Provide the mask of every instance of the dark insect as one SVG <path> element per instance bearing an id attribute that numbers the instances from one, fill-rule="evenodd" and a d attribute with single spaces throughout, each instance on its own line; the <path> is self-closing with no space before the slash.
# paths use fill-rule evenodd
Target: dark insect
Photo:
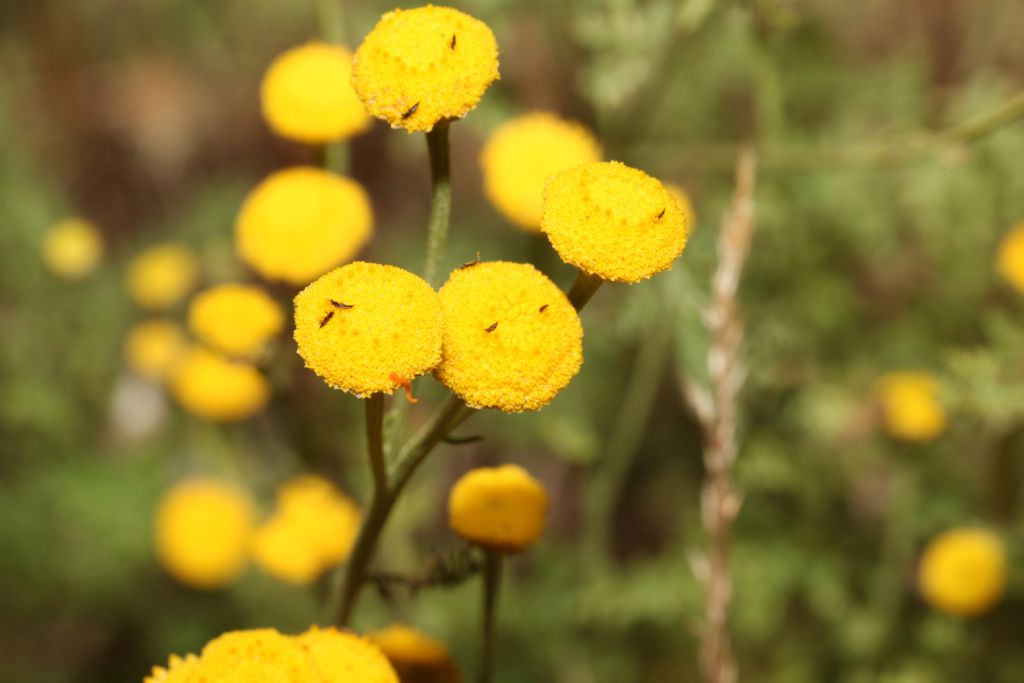
<path id="1" fill-rule="evenodd" d="M 498 326 L 498 322 L 494 322 L 494 323 L 485 329 L 485 332 L 489 333 L 494 331 L 497 327 Z"/>
<path id="2" fill-rule="evenodd" d="M 354 305 L 344 304 L 346 303 L 341 303 L 330 298 L 330 303 L 336 308 L 344 310 L 346 309 L 350 309 L 354 308 Z"/>
<path id="3" fill-rule="evenodd" d="M 661 219 L 665 213 L 666 209 L 664 207 L 658 215 L 657 213 L 656 220 L 657 220 Z"/>
<path id="4" fill-rule="evenodd" d="M 417 110 L 419 105 L 419 101 L 413 105 L 405 112 L 402 114 L 401 119 L 403 120 L 407 119 L 413 115 Z"/>
<path id="5" fill-rule="evenodd" d="M 450 45 L 450 47 L 453 51 L 456 47 L 456 36 L 457 35 L 453 34 Z"/>
<path id="6" fill-rule="evenodd" d="M 334 311 L 330 311 L 320 320 L 319 327 L 322 328 L 331 320 L 335 313 Z"/>
<path id="7" fill-rule="evenodd" d="M 462 269 L 471 267 L 476 265 L 480 263 L 480 257 L 479 252 L 477 252 L 475 260 L 463 264 L 457 269 Z"/>
<path id="8" fill-rule="evenodd" d="M 539 312 L 542 313 L 548 308 L 548 304 L 544 304 L 539 308 Z"/>

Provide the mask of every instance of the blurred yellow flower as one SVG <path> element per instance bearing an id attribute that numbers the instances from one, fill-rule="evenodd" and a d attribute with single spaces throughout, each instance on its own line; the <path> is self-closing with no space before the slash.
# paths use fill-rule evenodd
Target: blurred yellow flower
<path id="1" fill-rule="evenodd" d="M 371 120 L 351 84 L 351 52 L 345 47 L 315 41 L 285 51 L 272 62 L 263 79 L 260 92 L 263 115 L 271 129 L 280 136 L 301 142 L 315 144 L 343 140 L 363 131 L 370 126 Z"/>
<path id="2" fill-rule="evenodd" d="M 545 186 L 541 227 L 562 260 L 604 280 L 634 283 L 668 269 L 683 250 L 687 242 L 688 230 L 682 209 L 659 181 L 638 170 L 617 162 L 596 162 L 575 167 L 552 176 Z"/>
<path id="3" fill-rule="evenodd" d="M 441 307 L 436 292 L 420 277 L 396 267 L 362 262 L 356 262 L 332 271 L 313 282 L 295 297 L 295 337 L 299 353 L 307 366 L 332 386 L 365 397 L 378 392 L 389 393 L 406 381 L 433 369 L 440 360 L 442 321 Z"/>
<path id="4" fill-rule="evenodd" d="M 324 569 L 319 554 L 298 531 L 290 519 L 278 512 L 273 515 L 258 527 L 253 536 L 251 550 L 254 563 L 267 574 L 279 580 L 298 585 L 306 585 L 315 581 Z"/>
<path id="5" fill-rule="evenodd" d="M 683 215 L 684 223 L 686 225 L 688 233 L 692 234 L 696 226 L 696 217 L 691 198 L 684 188 L 674 183 L 665 182 L 664 187 L 668 192 L 676 201 Z"/>
<path id="6" fill-rule="evenodd" d="M 1012 228 L 1005 236 L 999 246 L 997 256 L 997 269 L 1000 275 L 1019 291 L 1024 293 L 1024 221 Z"/>
<path id="7" fill-rule="evenodd" d="M 178 243 L 163 243 L 150 247 L 139 254 L 129 263 L 126 275 L 126 284 L 129 295 L 140 307 L 150 310 L 165 310 L 180 302 L 197 284 L 199 277 L 198 263 L 192 251 Z"/>
<path id="8" fill-rule="evenodd" d="M 255 367 L 247 363 L 231 361 L 207 349 L 196 346 L 186 354 L 179 365 L 171 384 L 173 394 L 182 406 L 197 417 L 213 421 L 232 421 L 248 418 L 263 408 L 269 398 L 270 390 L 266 380 Z"/>
<path id="9" fill-rule="evenodd" d="M 487 24 L 454 9 L 430 5 L 410 10 L 397 9 L 385 14 L 356 51 L 353 61 L 353 86 L 370 114 L 386 121 L 394 128 L 401 127 L 410 132 L 431 130 L 439 121 L 460 118 L 474 108 L 490 84 L 499 77 L 497 42 Z"/>
<path id="10" fill-rule="evenodd" d="M 163 496 L 158 505 L 155 520 L 155 541 L 157 556 L 165 570 L 180 582 L 196 588 L 211 589 L 224 586 L 236 578 L 245 568 L 249 541 L 253 522 L 253 506 L 247 494 L 235 485 L 211 479 L 196 478 L 185 480 L 177 484 Z"/>
<path id="11" fill-rule="evenodd" d="M 103 243 L 102 236 L 93 224 L 81 218 L 67 218 L 56 223 L 48 229 L 44 237 L 41 248 L 42 260 L 49 270 L 60 277 L 72 280 L 82 279 L 93 272 L 98 265 L 103 255 Z"/>
<path id="12" fill-rule="evenodd" d="M 981 614 L 997 603 L 1004 593 L 1007 577 L 1006 559 L 1002 541 L 993 533 L 983 529 L 962 527 L 950 530 L 933 538 L 924 550 L 918 569 L 918 582 L 923 597 L 936 608 L 953 615 L 967 617 Z"/>
<path id="13" fill-rule="evenodd" d="M 271 174 L 250 192 L 243 204 L 235 225 L 236 249 L 241 259 L 267 280 L 282 280 L 293 285 L 304 285 L 330 269 L 352 258 L 371 237 L 373 217 L 369 200 L 362 186 L 350 179 L 314 167 L 294 167 Z"/>
<path id="14" fill-rule="evenodd" d="M 136 324 L 127 332 L 124 348 L 125 360 L 130 370 L 140 376 L 150 380 L 164 381 L 170 378 L 176 370 L 178 364 L 188 347 L 186 337 L 183 330 L 177 323 L 167 319 L 149 319 Z"/>
<path id="15" fill-rule="evenodd" d="M 485 262 L 465 266 L 454 271 L 439 293 L 444 317 L 443 356 L 435 376 L 473 408 L 498 408 L 506 412 L 537 410 L 552 400 L 575 376 L 582 363 L 582 325 L 578 315 L 562 291 L 531 265 L 506 262 Z"/>
<path id="16" fill-rule="evenodd" d="M 375 645 L 365 638 L 333 628 L 321 629 L 313 625 L 307 632 L 295 637 L 296 641 L 312 658 L 321 672 L 325 674 L 324 679 L 326 683 L 399 683 L 399 678 L 385 656 Z"/>
<path id="17" fill-rule="evenodd" d="M 280 332 L 284 324 L 284 316 L 277 302 L 261 287 L 251 285 L 223 284 L 206 290 L 197 295 L 190 303 L 188 317 L 190 327 L 199 339 L 218 351 L 232 357 L 243 358 L 253 358 L 263 350 L 270 339 Z"/>
<path id="18" fill-rule="evenodd" d="M 190 683 L 198 669 L 199 659 L 193 654 L 187 654 L 184 658 L 176 655 L 170 655 L 168 667 L 153 666 L 151 675 L 144 678 L 144 683 Z"/>
<path id="19" fill-rule="evenodd" d="M 906 440 L 922 442 L 932 440 L 945 430 L 947 422 L 947 415 L 939 400 L 939 382 L 934 376 L 922 372 L 902 371 L 885 374 L 876 384 L 876 393 L 882 412 L 883 423 L 887 433 L 894 437 Z"/>
<path id="20" fill-rule="evenodd" d="M 601 157 L 600 145 L 589 130 L 577 123 L 563 120 L 548 112 L 533 112 L 508 121 L 495 130 L 485 144 L 481 154 L 484 190 L 488 198 L 504 216 L 521 227 L 530 230 L 539 230 L 542 216 L 542 200 L 545 182 L 553 174 L 584 163 L 598 161 Z"/>
<path id="21" fill-rule="evenodd" d="M 211 641 L 203 648 L 196 679 L 197 683 L 328 683 L 332 680 L 321 671 L 306 647 L 301 646 L 296 638 L 284 635 L 272 629 L 255 629 L 226 633 Z M 360 679 L 352 679 L 352 683 L 356 683 Z"/>
<path id="22" fill-rule="evenodd" d="M 456 482 L 449 495 L 448 504 L 449 525 L 456 533 L 470 541 L 487 548 L 508 552 L 518 552 L 533 544 L 543 532 L 549 503 L 544 487 L 523 468 L 515 465 L 505 465 L 497 468 L 480 468 L 469 471 Z"/>
<path id="23" fill-rule="evenodd" d="M 458 683 L 462 680 L 458 669 L 444 646 L 440 641 L 404 624 L 395 623 L 381 630 L 371 633 L 367 636 L 383 653 L 391 663 L 402 683 Z"/>

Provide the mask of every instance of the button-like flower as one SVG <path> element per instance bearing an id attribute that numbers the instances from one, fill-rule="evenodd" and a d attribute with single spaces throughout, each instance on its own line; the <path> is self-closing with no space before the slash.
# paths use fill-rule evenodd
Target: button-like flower
<path id="1" fill-rule="evenodd" d="M 159 381 L 164 381 L 173 376 L 181 359 L 188 348 L 188 344 L 184 332 L 177 323 L 166 319 L 151 319 L 136 324 L 128 331 L 124 346 L 124 354 L 126 363 L 133 372 L 144 378 Z"/>
<path id="2" fill-rule="evenodd" d="M 325 683 L 399 683 L 399 678 L 383 653 L 367 639 L 354 634 L 340 631 L 334 628 L 322 629 L 312 626 L 308 632 L 295 637 L 296 642 L 309 653 L 319 668 L 325 675 Z"/>
<path id="3" fill-rule="evenodd" d="M 272 629 L 254 629 L 226 633 L 209 642 L 202 651 L 196 679 L 204 683 L 247 683 L 259 681 L 278 683 L 333 683 L 336 678 L 326 676 L 317 665 L 307 648 L 302 647 L 296 638 L 284 635 Z"/>
<path id="4" fill-rule="evenodd" d="M 185 298 L 197 284 L 199 277 L 198 261 L 192 251 L 183 245 L 169 242 L 155 245 L 141 252 L 129 263 L 126 274 L 126 286 L 130 296 L 141 307 L 148 310 L 165 310 L 175 305 Z"/>
<path id="5" fill-rule="evenodd" d="M 506 465 L 495 468 L 480 468 L 469 471 L 456 482 L 450 493 L 448 503 L 449 526 L 462 537 L 485 548 L 507 552 L 518 552 L 533 544 L 543 532 L 549 503 L 544 487 L 523 468 L 515 465 Z"/>
<path id="6" fill-rule="evenodd" d="M 918 581 L 922 595 L 933 606 L 947 613 L 963 617 L 975 616 L 988 610 L 1002 597 L 1008 577 L 1004 547 L 998 536 L 987 530 L 975 528 L 957 528 L 940 534 L 929 542 L 921 558 L 918 573 Z"/>
<path id="7" fill-rule="evenodd" d="M 997 269 L 1000 275 L 1015 288 L 1024 294 L 1024 221 L 1010 230 L 1000 243 L 997 255 Z"/>
<path id="8" fill-rule="evenodd" d="M 247 363 L 231 361 L 203 347 L 195 347 L 186 354 L 179 365 L 171 384 L 172 393 L 182 406 L 197 417 L 213 421 L 233 421 L 248 418 L 263 408 L 269 398 L 270 390 L 266 380 L 255 367 Z"/>
<path id="9" fill-rule="evenodd" d="M 188 314 L 189 326 L 200 340 L 223 354 L 238 358 L 253 358 L 262 351 L 270 339 L 279 333 L 284 323 L 284 316 L 277 302 L 262 288 L 253 285 L 223 284 L 206 290 L 197 295 L 190 304 Z"/>
<path id="10" fill-rule="evenodd" d="M 380 649 L 390 662 L 401 681 L 418 681 L 434 683 L 460 683 L 461 677 L 457 668 L 445 647 L 440 641 L 404 624 L 395 623 L 381 630 L 368 634 L 368 638 Z"/>
<path id="11" fill-rule="evenodd" d="M 902 371 L 885 374 L 876 384 L 876 393 L 882 412 L 883 424 L 887 433 L 894 437 L 911 441 L 923 442 L 932 440 L 944 431 L 947 423 L 946 412 L 939 400 L 939 381 L 931 375 L 921 372 Z"/>
<path id="12" fill-rule="evenodd" d="M 81 279 L 93 272 L 98 265 L 103 255 L 103 239 L 94 225 L 80 218 L 69 218 L 57 222 L 47 231 L 42 244 L 42 257 L 44 263 L 50 271 L 59 276 L 71 280 Z"/>

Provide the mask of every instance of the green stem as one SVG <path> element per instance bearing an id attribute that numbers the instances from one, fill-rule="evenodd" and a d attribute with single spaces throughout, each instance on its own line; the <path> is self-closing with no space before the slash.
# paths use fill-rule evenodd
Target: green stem
<path id="1" fill-rule="evenodd" d="M 483 601 L 482 630 L 481 634 L 482 642 L 479 662 L 478 683 L 491 683 L 493 677 L 495 654 L 494 634 L 502 570 L 502 555 L 498 550 L 486 549 L 485 553 L 483 579 Z"/>
<path id="2" fill-rule="evenodd" d="M 570 290 L 567 295 L 570 302 L 577 311 L 580 311 L 587 303 L 604 281 L 599 277 L 580 271 Z"/>
<path id="3" fill-rule="evenodd" d="M 341 0 L 316 0 L 317 20 L 320 32 L 325 42 L 335 44 L 344 44 L 344 16 L 341 6 Z"/>
<path id="4" fill-rule="evenodd" d="M 424 278 L 435 288 L 439 286 L 440 272 L 443 262 L 449 227 L 451 208 L 449 129 L 450 121 L 440 121 L 426 134 L 430 161 L 431 179 L 431 207 L 428 228 L 426 261 L 424 269 Z"/>
<path id="5" fill-rule="evenodd" d="M 387 496 L 388 482 L 383 445 L 383 435 L 384 395 L 380 393 L 375 393 L 365 400 L 366 430 L 369 460 L 373 477 L 375 498 Z"/>

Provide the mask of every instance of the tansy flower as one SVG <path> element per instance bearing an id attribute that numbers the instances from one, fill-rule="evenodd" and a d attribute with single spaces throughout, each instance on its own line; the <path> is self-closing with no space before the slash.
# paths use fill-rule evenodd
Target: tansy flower
<path id="1" fill-rule="evenodd" d="M 136 324 L 128 331 L 124 346 L 124 354 L 127 365 L 136 374 L 147 379 L 165 381 L 173 375 L 188 346 L 184 332 L 177 323 L 166 319 L 151 319 Z"/>
<path id="2" fill-rule="evenodd" d="M 258 412 L 268 400 L 270 391 L 266 380 L 254 366 L 241 362 L 234 362 L 202 347 L 195 347 L 186 354 L 179 365 L 171 384 L 172 393 L 184 408 L 198 417 L 214 421 L 231 421 L 244 419 Z"/>
<path id="3" fill-rule="evenodd" d="M 351 52 L 343 47 L 315 41 L 286 51 L 272 62 L 262 81 L 260 93 L 263 116 L 272 130 L 283 137 L 306 143 L 328 143 L 348 138 L 367 129 L 371 120 L 351 85 Z"/>
<path id="4" fill-rule="evenodd" d="M 696 217 L 691 198 L 687 192 L 680 186 L 674 183 L 665 182 L 664 187 L 676 201 L 682 213 L 688 232 L 692 232 L 696 226 Z"/>
<path id="5" fill-rule="evenodd" d="M 296 637 L 296 641 L 315 661 L 320 671 L 325 674 L 325 683 L 399 683 L 399 678 L 385 656 L 376 646 L 366 639 L 334 628 L 322 629 L 313 626 L 307 632 Z"/>
<path id="6" fill-rule="evenodd" d="M 563 120 L 548 112 L 534 112 L 510 120 L 495 130 L 485 144 L 481 154 L 484 189 L 487 196 L 503 215 L 521 227 L 531 230 L 539 230 L 542 216 L 542 199 L 545 181 L 553 174 L 584 163 L 598 161 L 601 157 L 601 148 L 591 132 L 580 124 Z"/>
<path id="7" fill-rule="evenodd" d="M 595 162 L 575 167 L 552 176 L 545 186 L 541 227 L 562 260 L 604 280 L 634 283 L 671 267 L 686 245 L 688 230 L 682 209 L 659 181 L 638 170 L 617 162 Z"/>
<path id="8" fill-rule="evenodd" d="M 577 374 L 582 362 L 582 327 L 579 317 L 563 293 L 550 280 L 531 265 L 505 262 L 472 263 L 454 271 L 439 293 L 444 314 L 444 337 L 442 362 L 435 370 L 435 376 L 473 408 L 498 408 L 506 412 L 536 410 L 547 404 Z"/>
<path id="9" fill-rule="evenodd" d="M 330 272 L 313 282 L 295 297 L 295 337 L 300 355 L 308 367 L 334 387 L 365 397 L 378 392 L 390 393 L 405 382 L 434 368 L 441 359 L 442 310 L 436 292 L 418 276 L 393 266 L 356 262 Z"/>
<path id="10" fill-rule="evenodd" d="M 189 654 L 184 657 L 180 657 L 176 655 L 170 655 L 168 667 L 153 666 L 151 675 L 144 678 L 144 683 L 190 683 L 198 669 L 199 661 L 195 655 Z"/>
<path id="11" fill-rule="evenodd" d="M 930 541 L 921 557 L 918 573 L 918 580 L 922 596 L 936 608 L 953 615 L 964 617 L 975 616 L 988 610 L 1002 597 L 1005 588 L 1007 570 L 1004 548 L 999 538 L 987 530 L 972 528 L 957 528 L 941 534 Z"/>
<path id="12" fill-rule="evenodd" d="M 997 269 L 1000 275 L 1019 291 L 1024 293 L 1024 222 L 1016 225 L 1003 239 L 999 246 L 997 256 Z"/>
<path id="13" fill-rule="evenodd" d="M 497 44 L 493 34 L 486 24 L 453 8 L 428 6 L 410 10 L 394 10 L 385 14 L 356 51 L 353 61 L 353 84 L 356 92 L 372 116 L 385 120 L 394 128 L 401 127 L 410 132 L 429 132 L 439 121 L 460 118 L 474 108 L 490 84 L 499 77 Z"/>
<path id="14" fill-rule="evenodd" d="M 892 436 L 905 440 L 922 442 L 931 440 L 944 431 L 947 421 L 946 413 L 938 398 L 940 386 L 936 378 L 926 373 L 903 371 L 886 374 L 876 384 L 876 393 L 882 412 L 883 423 L 886 431 Z"/>
<path id="15" fill-rule="evenodd" d="M 41 252 L 43 261 L 50 271 L 59 276 L 71 280 L 82 279 L 94 271 L 103 256 L 103 242 L 99 231 L 89 222 L 79 218 L 69 218 L 57 222 L 46 232 L 42 244 Z"/>
<path id="16" fill-rule="evenodd" d="M 271 338 L 279 333 L 284 323 L 284 316 L 278 304 L 260 287 L 250 285 L 226 284 L 206 290 L 195 297 L 190 304 L 188 316 L 189 326 L 199 339 L 213 348 L 229 356 L 243 358 L 251 358 L 257 356 Z"/>
<path id="17" fill-rule="evenodd" d="M 457 668 L 443 644 L 439 641 L 407 625 L 395 623 L 384 629 L 368 634 L 368 638 L 379 648 L 391 663 L 402 683 L 460 683 L 461 677 Z"/>
<path id="18" fill-rule="evenodd" d="M 174 243 L 162 243 L 149 248 L 139 254 L 129 263 L 126 275 L 126 285 L 130 296 L 142 308 L 152 310 L 166 310 L 179 302 L 196 286 L 199 275 L 198 263 L 193 253 L 185 246 Z"/>
<path id="19" fill-rule="evenodd" d="M 514 465 L 507 465 L 495 468 L 480 468 L 469 471 L 456 482 L 449 495 L 448 504 L 449 525 L 456 533 L 470 541 L 486 548 L 506 552 L 522 551 L 537 540 L 543 531 L 549 503 L 545 490 L 524 468 Z"/>
<path id="20" fill-rule="evenodd" d="M 279 513 L 275 513 L 257 528 L 253 536 L 251 550 L 254 563 L 267 574 L 279 580 L 298 585 L 306 585 L 316 581 L 324 568 L 319 554 L 296 529 L 287 517 Z"/>
<path id="21" fill-rule="evenodd" d="M 332 683 L 336 678 L 326 676 L 317 665 L 307 648 L 302 646 L 296 638 L 283 635 L 272 629 L 255 629 L 225 633 L 208 643 L 203 650 L 200 662 L 197 681 L 213 683 L 248 683 L 257 681 L 271 683 Z M 355 683 L 361 679 L 353 678 L 351 683 Z"/>
<path id="22" fill-rule="evenodd" d="M 157 556 L 166 571 L 179 581 L 192 587 L 210 589 L 226 585 L 238 576 L 245 567 L 253 516 L 253 506 L 246 493 L 234 485 L 210 479 L 197 478 L 182 481 L 165 494 L 158 504 L 155 520 L 155 540 Z"/>
<path id="23" fill-rule="evenodd" d="M 264 278 L 283 281 L 296 285 L 304 285 L 328 270 L 352 258 L 371 236 L 373 217 L 368 197 L 362 187 L 353 180 L 313 167 L 295 167 L 271 174 L 251 191 L 243 203 L 235 227 L 236 249 L 241 259 Z"/>

